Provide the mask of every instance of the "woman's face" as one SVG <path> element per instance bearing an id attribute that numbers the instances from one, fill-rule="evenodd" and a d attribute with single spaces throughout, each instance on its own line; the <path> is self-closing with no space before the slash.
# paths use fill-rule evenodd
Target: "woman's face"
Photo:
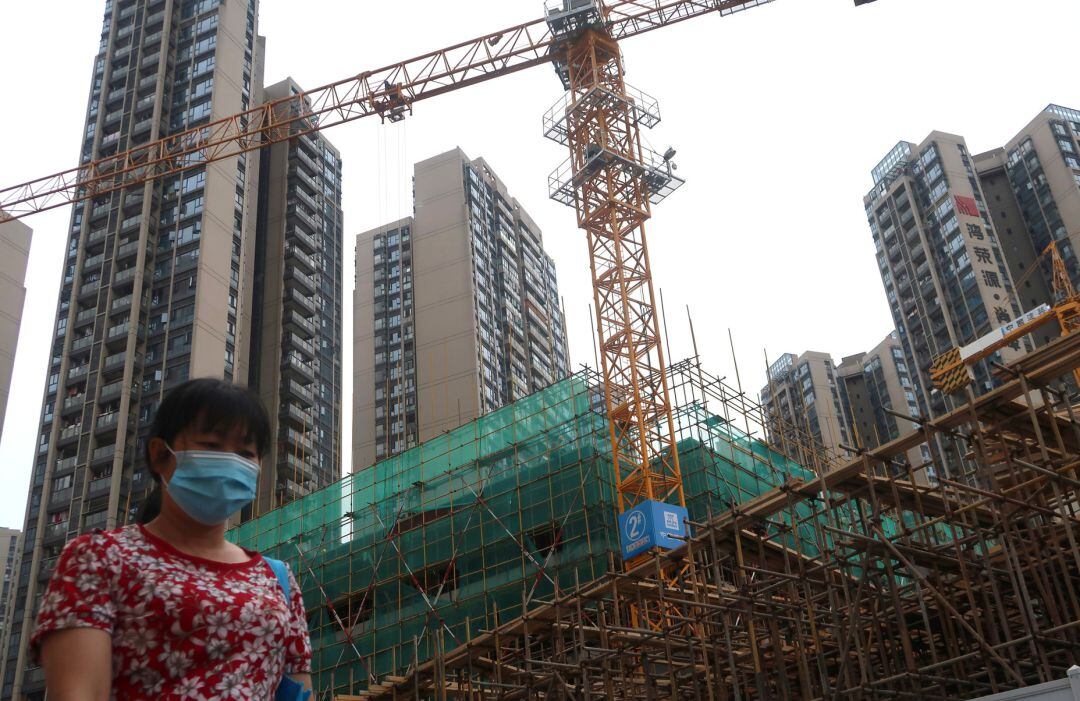
<path id="1" fill-rule="evenodd" d="M 242 427 L 237 427 L 228 432 L 212 429 L 189 428 L 177 435 L 169 447 L 162 439 L 154 439 L 150 445 L 152 462 L 156 471 L 167 483 L 176 469 L 176 460 L 173 454 L 169 452 L 168 448 L 175 452 L 190 450 L 199 450 L 234 453 L 260 465 L 260 459 L 257 453 L 257 445 Z"/>

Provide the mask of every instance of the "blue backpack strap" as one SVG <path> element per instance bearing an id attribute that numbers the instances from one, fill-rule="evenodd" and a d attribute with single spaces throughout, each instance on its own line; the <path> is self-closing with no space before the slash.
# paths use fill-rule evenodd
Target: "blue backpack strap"
<path id="1" fill-rule="evenodd" d="M 274 701 L 306 701 L 311 697 L 311 692 L 304 689 L 302 684 L 284 676 L 275 691 Z M 287 606 L 291 608 L 291 600 L 289 574 L 288 566 L 283 561 L 263 556 L 265 560 L 272 570 L 284 595 Z"/>
<path id="2" fill-rule="evenodd" d="M 263 556 L 264 559 L 271 568 L 274 573 L 283 592 L 287 604 L 291 603 L 291 596 L 288 569 L 287 565 L 283 561 Z"/>

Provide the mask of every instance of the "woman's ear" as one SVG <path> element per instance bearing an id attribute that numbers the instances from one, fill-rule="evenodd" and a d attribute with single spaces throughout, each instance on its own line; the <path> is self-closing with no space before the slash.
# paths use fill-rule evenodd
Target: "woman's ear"
<path id="1" fill-rule="evenodd" d="M 169 479 L 175 467 L 175 458 L 169 448 L 165 440 L 159 437 L 155 437 L 150 439 L 148 446 L 148 450 L 150 461 L 149 470 L 160 478 Z"/>

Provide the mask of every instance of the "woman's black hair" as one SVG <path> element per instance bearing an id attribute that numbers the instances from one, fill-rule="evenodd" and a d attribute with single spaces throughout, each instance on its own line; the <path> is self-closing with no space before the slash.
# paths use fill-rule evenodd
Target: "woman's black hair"
<path id="1" fill-rule="evenodd" d="M 239 428 L 245 431 L 245 436 L 255 444 L 258 456 L 262 458 L 270 448 L 271 434 L 270 419 L 260 398 L 249 388 L 214 378 L 199 378 L 184 382 L 167 393 L 157 409 L 145 447 L 146 467 L 156 484 L 144 503 L 137 519 L 139 523 L 145 524 L 154 519 L 160 511 L 162 499 L 161 476 L 152 468 L 149 444 L 153 438 L 161 438 L 171 446 L 176 436 L 189 429 L 230 433 Z"/>

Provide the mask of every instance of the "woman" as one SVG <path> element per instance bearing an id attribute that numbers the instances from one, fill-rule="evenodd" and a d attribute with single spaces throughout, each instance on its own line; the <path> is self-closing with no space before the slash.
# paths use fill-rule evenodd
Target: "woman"
<path id="1" fill-rule="evenodd" d="M 260 462 L 270 445 L 270 421 L 258 397 L 247 389 L 215 379 L 195 379 L 176 387 L 160 404 L 146 446 L 146 462 L 156 484 L 139 523 L 113 530 L 82 535 L 65 546 L 41 604 L 32 641 L 44 666 L 48 696 L 53 701 L 104 701 L 108 699 L 272 699 L 280 684 L 294 688 L 294 698 L 303 698 L 310 687 L 311 651 L 300 588 L 289 572 L 290 602 L 271 567 L 257 552 L 245 550 L 225 540 L 226 520 L 254 499 Z"/>

